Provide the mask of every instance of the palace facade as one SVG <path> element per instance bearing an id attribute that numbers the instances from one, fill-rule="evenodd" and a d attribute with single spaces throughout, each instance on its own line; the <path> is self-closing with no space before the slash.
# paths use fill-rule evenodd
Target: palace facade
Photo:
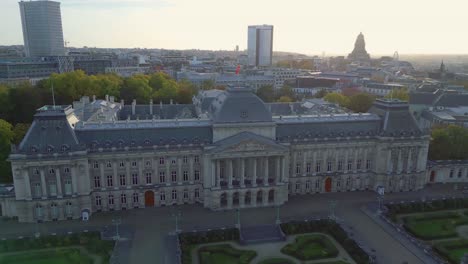
<path id="1" fill-rule="evenodd" d="M 88 218 L 93 212 L 199 203 L 213 210 L 281 205 L 287 201 L 289 196 L 313 193 L 373 190 L 382 186 L 387 191 L 408 191 L 422 188 L 427 181 L 426 165 L 429 139 L 428 134 L 420 130 L 408 109 L 408 104 L 399 101 L 377 100 L 367 114 L 325 114 L 308 105 L 297 103 L 265 103 L 246 88 L 231 87 L 224 91 L 204 91 L 198 94 L 190 105 L 161 104 L 137 105 L 135 101 L 127 105 L 108 96 L 103 100 L 84 98 L 70 106 L 44 106 L 37 111 L 32 125 L 21 144 L 13 148 L 10 158 L 14 181 L 14 197 L 2 198 L 3 215 L 18 216 L 20 222 L 28 222 Z"/>

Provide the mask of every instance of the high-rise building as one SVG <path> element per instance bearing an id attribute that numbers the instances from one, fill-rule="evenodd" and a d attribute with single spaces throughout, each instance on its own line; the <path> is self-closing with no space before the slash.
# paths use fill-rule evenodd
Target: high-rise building
<path id="1" fill-rule="evenodd" d="M 269 66 L 272 64 L 273 42 L 273 25 L 258 25 L 254 26 L 248 26 L 248 61 L 250 66 Z"/>
<path id="2" fill-rule="evenodd" d="M 22 24 L 24 43 L 26 56 L 31 57 L 56 56 L 61 56 L 65 55 L 65 51 L 62 27 L 60 4 L 59 2 L 44 0 L 39 1 L 23 1 L 19 2 Z"/>

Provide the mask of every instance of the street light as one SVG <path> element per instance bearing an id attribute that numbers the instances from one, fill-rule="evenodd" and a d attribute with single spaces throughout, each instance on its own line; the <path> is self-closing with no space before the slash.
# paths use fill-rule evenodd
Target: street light
<path id="1" fill-rule="evenodd" d="M 120 218 L 116 219 L 112 219 L 112 224 L 116 226 L 116 234 L 114 238 L 115 240 L 119 240 L 120 239 L 119 230 L 119 226 L 122 222 Z"/>
<path id="2" fill-rule="evenodd" d="M 240 230 L 241 226 L 240 215 L 240 209 L 239 208 L 235 209 L 235 210 L 237 222 L 235 226 Z"/>
<path id="3" fill-rule="evenodd" d="M 337 202 L 336 200 L 333 200 L 329 201 L 329 207 L 330 213 L 329 218 L 333 220 L 336 220 L 335 212 L 336 204 L 337 206 Z"/>
<path id="4" fill-rule="evenodd" d="M 175 232 L 178 233 L 182 230 L 179 229 L 179 217 L 181 217 L 181 212 L 182 211 L 178 210 L 177 211 L 172 213 L 172 215 L 175 219 Z"/>
<path id="5" fill-rule="evenodd" d="M 281 222 L 280 217 L 280 205 L 277 205 L 276 208 L 276 223 L 278 226 Z"/>

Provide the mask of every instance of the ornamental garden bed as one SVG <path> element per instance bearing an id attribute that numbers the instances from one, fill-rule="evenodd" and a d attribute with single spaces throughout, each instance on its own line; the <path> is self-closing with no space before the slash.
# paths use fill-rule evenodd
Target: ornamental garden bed
<path id="1" fill-rule="evenodd" d="M 338 256 L 339 252 L 333 244 L 326 236 L 319 234 L 313 234 L 311 235 L 305 235 L 296 237 L 294 242 L 287 245 L 281 249 L 281 253 L 292 256 L 300 260 L 313 260 L 329 258 L 334 258 Z"/>
<path id="2" fill-rule="evenodd" d="M 386 216 L 397 224 L 402 224 L 406 231 L 417 238 L 426 241 L 439 256 L 451 263 L 458 264 L 463 256 L 468 253 L 468 240 L 461 238 L 457 230 L 460 226 L 468 226 L 468 213 L 463 209 L 468 208 L 468 199 L 464 198 L 458 198 L 454 199 L 448 199 L 425 202 L 416 202 L 400 204 L 387 204 L 388 212 Z"/>
<path id="3" fill-rule="evenodd" d="M 208 264 L 216 264 L 220 263 L 227 264 L 249 264 L 253 258 L 255 258 L 257 252 L 250 250 L 239 250 L 234 248 L 228 244 L 219 244 L 221 245 L 216 245 L 201 247 L 198 251 L 199 263 Z"/>
<path id="4" fill-rule="evenodd" d="M 100 233 L 96 232 L 87 233 L 74 234 L 63 236 L 42 236 L 38 238 L 28 238 L 4 240 L 0 241 L 0 256 L 5 255 L 5 257 L 12 255 L 10 254 L 6 255 L 1 253 L 10 253 L 18 251 L 30 251 L 38 260 L 42 254 L 42 256 L 49 259 L 55 254 L 60 259 L 66 258 L 71 259 L 78 259 L 75 251 L 54 252 L 55 248 L 71 247 L 75 246 L 84 248 L 90 253 L 100 257 L 104 263 L 108 263 L 114 246 L 114 241 L 101 240 Z M 20 252 L 25 258 L 28 253 Z M 38 254 L 37 256 L 33 254 L 36 249 Z M 36 263 L 52 263 L 54 262 L 38 262 Z M 25 262 L 17 262 L 20 263 L 32 263 L 27 261 Z M 71 262 L 56 262 L 59 263 L 73 263 Z M 38 251 L 42 249 L 51 249 L 49 250 Z M 17 263 L 15 262 L 3 262 L 6 263 Z"/>

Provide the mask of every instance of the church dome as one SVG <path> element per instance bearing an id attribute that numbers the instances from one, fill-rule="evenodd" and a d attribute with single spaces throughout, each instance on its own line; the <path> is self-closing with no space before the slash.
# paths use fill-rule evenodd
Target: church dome
<path id="1" fill-rule="evenodd" d="M 211 108 L 213 121 L 216 123 L 235 123 L 258 122 L 272 122 L 272 114 L 267 108 L 262 100 L 254 94 L 253 94 L 251 89 L 240 87 L 229 87 L 225 93 L 219 95 L 212 103 Z"/>

